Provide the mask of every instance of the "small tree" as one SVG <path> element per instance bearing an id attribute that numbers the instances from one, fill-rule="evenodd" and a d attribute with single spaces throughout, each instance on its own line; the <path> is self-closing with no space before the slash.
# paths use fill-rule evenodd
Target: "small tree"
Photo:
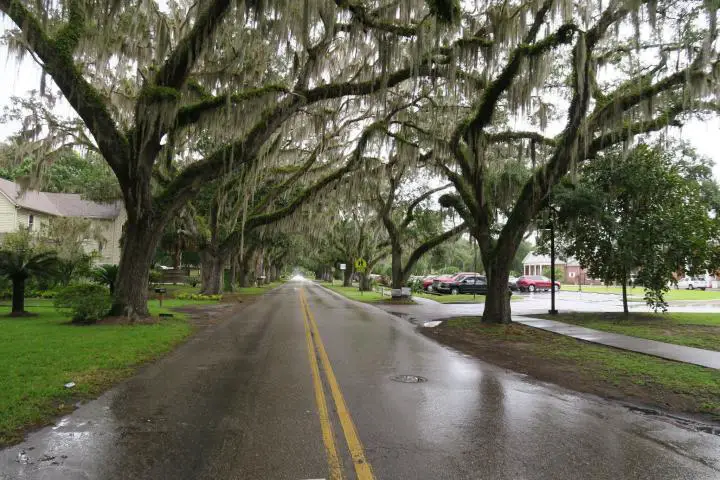
<path id="1" fill-rule="evenodd" d="M 670 152 L 640 144 L 626 155 L 619 151 L 604 155 L 582 169 L 579 183 L 559 189 L 554 197 L 560 208 L 559 220 L 561 232 L 565 238 L 569 255 L 574 255 L 593 277 L 599 277 L 607 282 L 618 281 L 623 287 L 624 312 L 628 312 L 626 288 L 631 272 L 638 271 L 637 280 L 645 287 L 647 303 L 656 310 L 667 308 L 663 296 L 673 278 L 672 274 L 682 269 L 691 273 L 705 269 L 712 253 L 711 240 L 716 237 L 718 224 L 710 213 L 711 207 L 701 190 L 701 184 L 690 174 L 692 165 L 684 164 L 673 157 Z"/>
<path id="2" fill-rule="evenodd" d="M 110 265 L 106 264 L 97 267 L 93 269 L 92 274 L 93 279 L 99 284 L 107 286 L 111 295 L 114 293 L 114 289 L 115 283 L 117 277 L 118 269 L 118 265 Z"/>
<path id="3" fill-rule="evenodd" d="M 12 307 L 11 316 L 21 316 L 28 315 L 24 307 L 26 280 L 31 277 L 40 278 L 54 277 L 57 273 L 58 262 L 55 252 L 41 249 L 36 245 L 29 231 L 23 230 L 16 233 L 11 233 L 6 236 L 0 254 L 0 274 L 10 279 L 12 283 Z"/>

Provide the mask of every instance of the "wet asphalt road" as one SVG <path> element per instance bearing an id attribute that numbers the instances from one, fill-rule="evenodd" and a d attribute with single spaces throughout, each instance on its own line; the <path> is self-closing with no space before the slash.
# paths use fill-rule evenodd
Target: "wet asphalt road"
<path id="1" fill-rule="evenodd" d="M 53 426 L 30 435 L 24 444 L 0 452 L 0 479 L 331 479 L 328 456 L 319 414 L 299 290 L 303 290 L 320 335 L 322 342 L 348 410 L 339 409 L 321 354 L 317 358 L 334 441 L 346 479 L 356 478 L 342 418 L 354 422 L 363 454 L 377 479 L 720 479 L 720 438 L 633 413 L 618 405 L 543 384 L 453 352 L 418 334 L 410 323 L 369 306 L 351 302 L 315 285 L 295 282 L 275 290 L 236 316 L 205 330 L 170 355 Z M 426 377 L 426 383 L 405 384 L 390 380 L 401 373 Z M 30 464 L 16 462 L 19 449 L 26 449 Z"/>

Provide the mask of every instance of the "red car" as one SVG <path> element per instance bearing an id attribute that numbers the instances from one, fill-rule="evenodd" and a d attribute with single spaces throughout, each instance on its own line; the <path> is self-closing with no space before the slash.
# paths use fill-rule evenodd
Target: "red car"
<path id="1" fill-rule="evenodd" d="M 518 290 L 522 292 L 523 291 L 534 292 L 538 290 L 550 290 L 552 282 L 548 277 L 537 275 L 532 276 L 523 276 L 519 277 L 516 283 Z M 554 287 L 556 291 L 560 289 L 560 283 L 556 281 Z"/>
<path id="2" fill-rule="evenodd" d="M 422 288 L 424 291 L 433 290 L 429 287 L 431 287 L 436 276 L 432 275 L 424 278 L 423 277 L 422 284 Z"/>

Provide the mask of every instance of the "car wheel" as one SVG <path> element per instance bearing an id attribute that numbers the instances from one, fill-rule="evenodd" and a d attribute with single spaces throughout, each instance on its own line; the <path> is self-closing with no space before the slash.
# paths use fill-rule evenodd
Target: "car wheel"
<path id="1" fill-rule="evenodd" d="M 450 293 L 453 295 L 457 295 L 459 294 L 459 290 L 457 288 L 453 288 Z"/>
<path id="2" fill-rule="evenodd" d="M 427 287 L 426 291 L 429 292 L 433 292 L 433 288 L 431 284 L 430 286 Z"/>
<path id="3" fill-rule="evenodd" d="M 533 285 L 529 285 L 527 288 L 530 293 L 532 293 L 536 291 L 536 287 Z"/>
<path id="4" fill-rule="evenodd" d="M 694 286 L 691 284 L 687 287 L 691 290 L 694 290 Z"/>
<path id="5" fill-rule="evenodd" d="M 552 290 L 556 292 L 560 290 L 560 287 L 558 285 L 554 285 L 552 289 Z"/>

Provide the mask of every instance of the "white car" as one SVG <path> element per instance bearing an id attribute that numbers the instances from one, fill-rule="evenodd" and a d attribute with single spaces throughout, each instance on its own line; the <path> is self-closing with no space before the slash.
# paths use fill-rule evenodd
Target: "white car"
<path id="1" fill-rule="evenodd" d="M 692 277 L 686 276 L 678 280 L 676 286 L 677 289 L 687 289 L 692 290 L 697 288 L 698 289 L 704 290 L 711 287 L 711 281 L 700 276 L 696 276 Z"/>

